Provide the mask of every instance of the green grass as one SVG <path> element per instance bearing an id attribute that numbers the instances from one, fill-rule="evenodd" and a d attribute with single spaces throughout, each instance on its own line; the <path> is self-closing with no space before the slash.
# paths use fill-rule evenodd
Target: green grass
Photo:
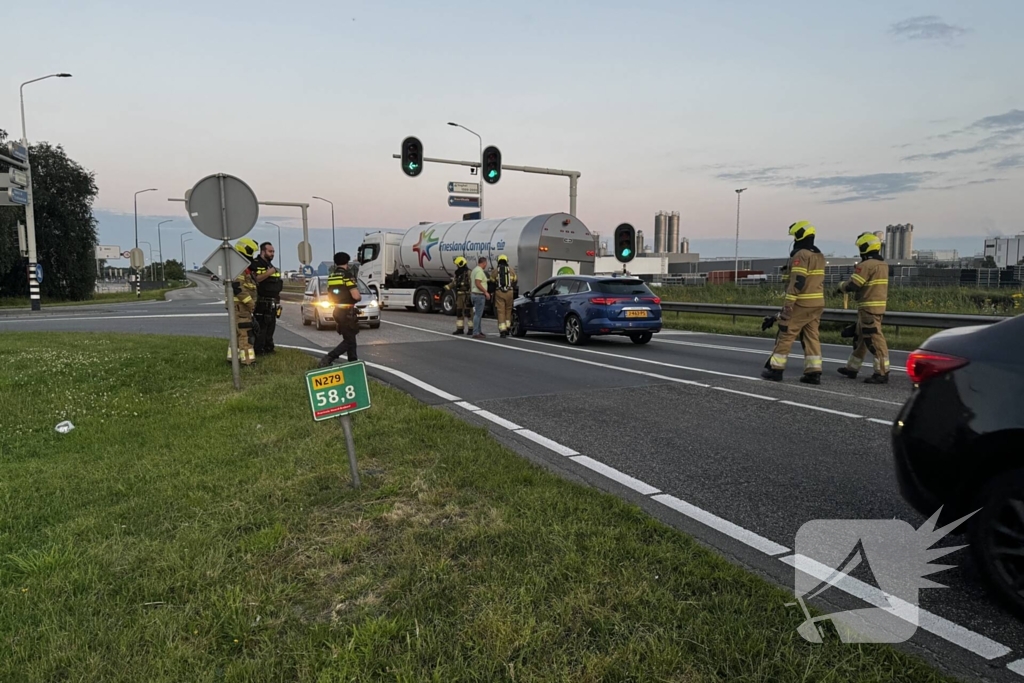
<path id="1" fill-rule="evenodd" d="M 287 350 L 244 372 L 242 393 L 232 389 L 222 340 L 79 334 L 4 334 L 0 363 L 0 681 L 190 681 L 921 681 L 947 681 L 924 664 L 889 647 L 805 643 L 795 631 L 803 615 L 786 605 L 792 595 L 732 565 L 685 536 L 612 496 L 562 481 L 503 448 L 483 431 L 385 386 L 372 384 L 373 408 L 352 418 L 364 487 L 351 490 L 340 425 L 312 423 L 301 374 L 316 361 Z M 63 436 L 52 429 L 59 420 L 71 419 L 77 428 Z"/>
<path id="2" fill-rule="evenodd" d="M 41 305 L 45 307 L 56 307 L 140 301 L 159 301 L 164 299 L 167 292 L 186 287 L 193 286 L 190 282 L 184 282 L 175 286 L 153 290 L 146 290 L 141 292 L 141 296 L 137 296 L 134 291 L 128 292 L 94 293 L 90 299 L 79 301 L 69 301 L 45 298 L 41 300 Z M 0 308 L 30 308 L 30 302 L 28 298 L 10 297 L 12 298 L 0 298 Z"/>

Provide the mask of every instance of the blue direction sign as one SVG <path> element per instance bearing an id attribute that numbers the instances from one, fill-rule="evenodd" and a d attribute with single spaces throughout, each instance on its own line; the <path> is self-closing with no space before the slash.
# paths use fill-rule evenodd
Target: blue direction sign
<path id="1" fill-rule="evenodd" d="M 20 143 L 13 141 L 8 141 L 8 151 L 14 159 L 21 161 L 27 161 L 27 150 L 25 146 Z"/>
<path id="2" fill-rule="evenodd" d="M 479 208 L 479 198 L 477 197 L 450 195 L 448 199 L 448 203 L 449 207 L 460 207 Z"/>
<path id="3" fill-rule="evenodd" d="M 41 264 L 37 263 L 35 266 L 35 271 L 36 279 L 35 277 L 37 283 L 42 283 L 43 279 L 43 268 Z"/>
<path id="4" fill-rule="evenodd" d="M 304 265 L 301 272 L 304 277 L 312 277 L 315 273 L 314 268 L 310 265 Z"/>
<path id="5" fill-rule="evenodd" d="M 8 198 L 12 204 L 23 205 L 27 205 L 29 200 L 27 191 L 25 189 L 16 187 L 9 187 L 7 190 Z"/>

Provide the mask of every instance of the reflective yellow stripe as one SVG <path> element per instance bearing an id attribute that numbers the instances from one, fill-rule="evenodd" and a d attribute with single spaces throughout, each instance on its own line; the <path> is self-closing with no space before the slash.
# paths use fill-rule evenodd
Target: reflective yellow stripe
<path id="1" fill-rule="evenodd" d="M 801 294 L 794 297 L 800 300 L 815 299 L 824 299 L 824 293 L 818 293 L 816 294 Z M 787 295 L 787 299 L 789 298 Z"/>
<path id="2" fill-rule="evenodd" d="M 888 279 L 877 279 L 866 282 L 868 286 L 883 285 L 888 285 Z"/>
<path id="3" fill-rule="evenodd" d="M 886 301 L 862 301 L 864 302 L 859 302 L 858 307 L 871 307 L 878 306 L 883 307 L 886 305 Z"/>
<path id="4" fill-rule="evenodd" d="M 791 268 L 790 272 L 796 274 L 803 274 L 807 276 L 808 272 L 806 268 L 798 267 L 793 267 L 795 268 Z"/>
<path id="5" fill-rule="evenodd" d="M 787 294 L 785 298 L 788 301 L 796 301 L 798 297 L 795 295 Z"/>
<path id="6" fill-rule="evenodd" d="M 808 274 L 813 276 L 814 275 L 824 275 L 825 273 L 824 269 L 819 269 L 821 270 L 814 270 L 808 271 Z"/>
<path id="7" fill-rule="evenodd" d="M 865 285 L 866 279 L 860 275 L 856 273 L 852 275 L 851 280 L 855 282 L 860 285 Z"/>
<path id="8" fill-rule="evenodd" d="M 787 356 L 773 354 L 770 359 L 770 364 L 773 369 L 785 369 L 787 362 Z"/>

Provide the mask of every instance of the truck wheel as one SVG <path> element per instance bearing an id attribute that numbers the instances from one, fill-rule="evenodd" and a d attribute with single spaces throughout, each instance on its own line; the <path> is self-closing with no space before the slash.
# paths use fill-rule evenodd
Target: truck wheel
<path id="1" fill-rule="evenodd" d="M 447 290 L 442 299 L 442 309 L 444 314 L 450 316 L 455 315 L 455 296 L 453 292 Z"/>
<path id="2" fill-rule="evenodd" d="M 420 313 L 432 313 L 432 298 L 428 289 L 421 289 L 416 291 L 415 298 L 414 297 L 415 310 Z"/>

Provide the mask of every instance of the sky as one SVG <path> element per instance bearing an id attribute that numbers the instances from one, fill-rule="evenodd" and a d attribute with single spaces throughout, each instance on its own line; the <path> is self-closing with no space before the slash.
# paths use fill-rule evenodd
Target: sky
<path id="1" fill-rule="evenodd" d="M 314 194 L 334 201 L 338 248 L 354 249 L 365 230 L 406 228 L 422 221 L 458 220 L 466 210 L 447 207 L 448 181 L 476 181 L 467 168 L 427 163 L 417 178 L 407 178 L 393 158 L 405 136 L 418 136 L 427 156 L 471 160 L 479 154 L 477 138 L 445 122 L 461 122 L 501 149 L 505 163 L 580 171 L 577 214 L 592 231 L 608 234 L 620 222 L 630 222 L 652 240 L 654 215 L 659 210 L 681 212 L 681 234 L 707 256 L 729 255 L 736 228 L 736 189 L 743 186 L 740 252 L 751 255 L 784 243 L 788 224 L 809 219 L 823 240 L 840 250 L 861 232 L 908 221 L 915 225 L 915 246 L 980 251 L 984 236 L 1024 233 L 1024 45 L 1019 41 L 1024 5 L 1016 0 L 814 2 L 607 0 L 458 4 L 381 0 L 353 2 L 178 1 L 171 3 L 33 0 L 5 8 L 5 46 L 12 57 L 0 77 L 0 126 L 16 136 L 20 127 L 17 90 L 21 81 L 61 70 L 74 75 L 25 87 L 29 139 L 62 144 L 71 157 L 95 172 L 99 189 L 95 207 L 101 243 L 133 246 L 133 192 L 158 187 L 139 196 L 139 239 L 156 244 L 156 223 L 165 219 L 165 256 L 180 255 L 179 234 L 191 228 L 190 258 L 215 246 L 191 227 L 181 204 L 168 202 L 211 173 L 230 173 L 247 181 L 261 201 L 308 202 L 315 263 L 330 257 L 331 209 Z M 568 211 L 568 179 L 508 171 L 485 192 L 487 217 Z M 296 265 L 299 211 L 264 206 L 254 238 L 277 240 L 268 220 L 283 226 L 285 267 Z"/>

